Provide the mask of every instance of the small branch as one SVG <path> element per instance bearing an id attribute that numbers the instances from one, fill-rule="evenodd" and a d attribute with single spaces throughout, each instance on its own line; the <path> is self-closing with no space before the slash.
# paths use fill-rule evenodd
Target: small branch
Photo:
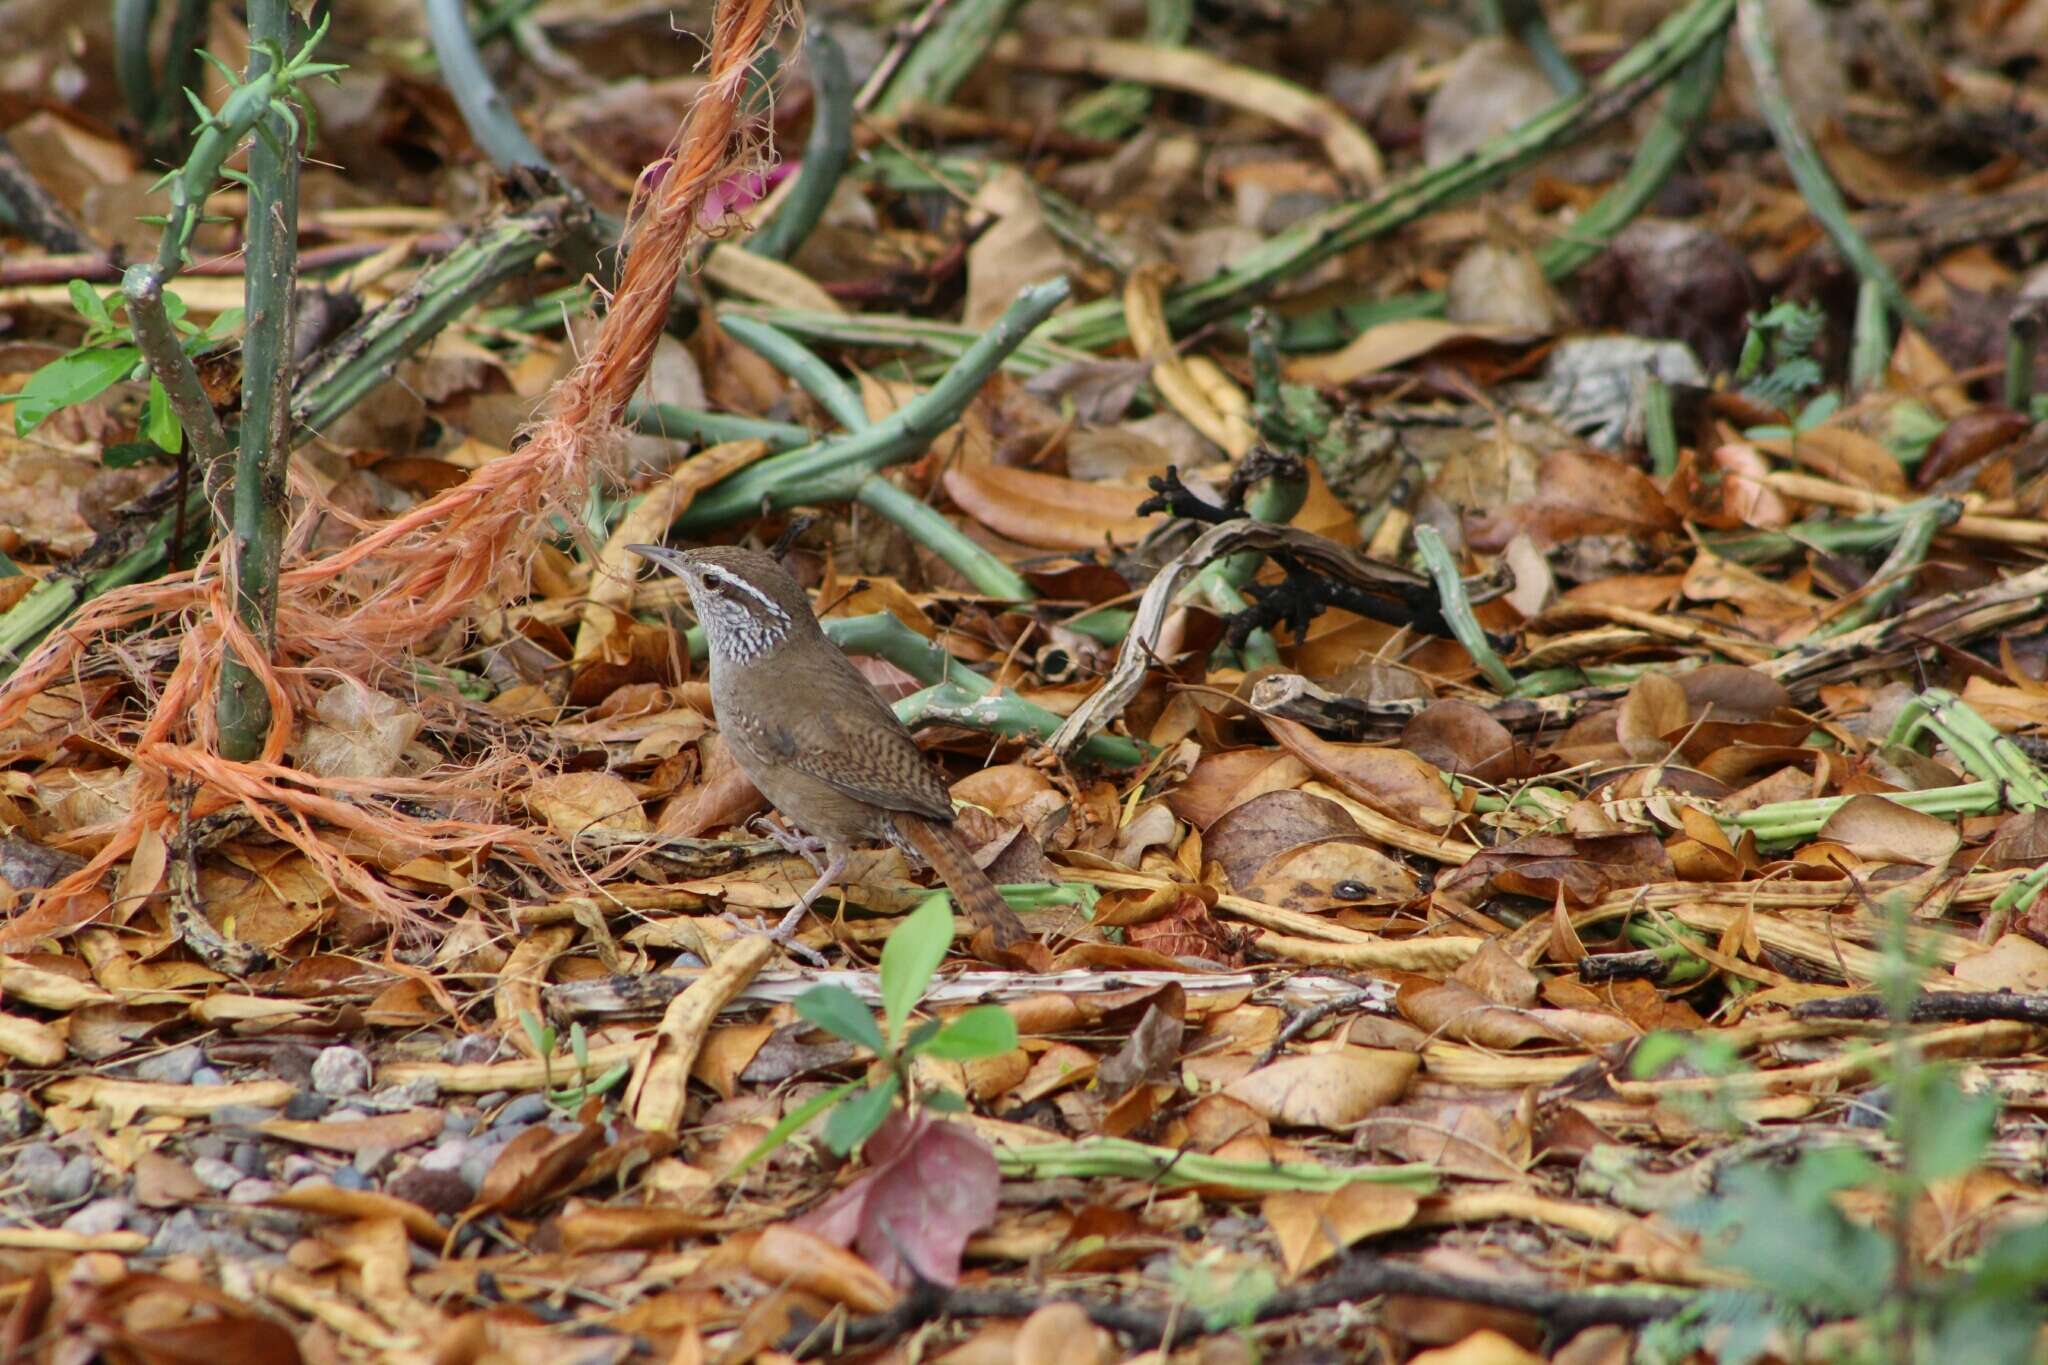
<path id="1" fill-rule="evenodd" d="M 635 400 L 627 406 L 626 421 L 636 431 L 645 435 L 706 445 L 753 439 L 763 440 L 773 451 L 784 451 L 804 446 L 815 438 L 810 429 L 798 424 L 680 408 L 672 405 Z"/>
<path id="2" fill-rule="evenodd" d="M 977 67 L 1017 7 L 1020 0 L 949 0 L 895 69 L 876 97 L 860 106 L 876 114 L 898 113 L 914 105 L 943 105 Z"/>
<path id="3" fill-rule="evenodd" d="M 1059 716 L 1006 690 L 993 688 L 984 678 L 981 692 L 957 683 L 942 683 L 899 700 L 894 707 L 900 719 L 912 730 L 925 725 L 946 725 L 995 735 L 1027 743 L 1043 743 L 1061 726 Z M 1139 766 L 1148 756 L 1138 744 L 1122 737 L 1097 735 L 1079 753 L 1104 766 L 1127 769 Z"/>
<path id="4" fill-rule="evenodd" d="M 1001 600 L 1019 602 L 1033 600 L 1037 595 L 1022 576 L 935 509 L 877 472 L 863 481 L 856 497 L 861 504 L 882 515 L 965 577 L 979 593 Z"/>
<path id="5" fill-rule="evenodd" d="M 1942 991 L 1915 996 L 1911 1004 L 1909 1019 L 1913 1023 L 2012 1021 L 2048 1026 L 2048 995 L 2002 992 L 1958 992 Z M 1792 1016 L 1799 1019 L 1877 1020 L 1889 1018 L 1887 1003 L 1882 995 L 1866 994 L 1807 1001 L 1793 1008 Z"/>
<path id="6" fill-rule="evenodd" d="M 813 77 L 813 123 L 796 183 L 770 221 L 745 242 L 745 250 L 772 259 L 785 260 L 794 255 L 819 222 L 839 183 L 852 154 L 854 113 L 852 79 L 841 47 L 822 26 L 811 29 L 806 46 Z"/>
<path id="7" fill-rule="evenodd" d="M 10 221 L 19 235 L 52 253 L 92 252 L 94 244 L 63 207 L 34 178 L 16 156 L 4 136 L 0 136 L 0 216 Z"/>
<path id="8" fill-rule="evenodd" d="M 225 458 L 230 447 L 224 429 L 199 380 L 195 367 L 184 351 L 163 302 L 164 273 L 156 264 L 131 266 L 122 279 L 122 292 L 138 343 L 152 373 L 162 385 L 202 467 L 210 468 Z"/>
<path id="9" fill-rule="evenodd" d="M 834 419 L 850 432 L 864 431 L 869 425 L 865 407 L 857 393 L 818 355 L 793 338 L 766 323 L 747 317 L 721 318 L 721 325 L 732 339 L 764 358 L 815 398 Z"/>

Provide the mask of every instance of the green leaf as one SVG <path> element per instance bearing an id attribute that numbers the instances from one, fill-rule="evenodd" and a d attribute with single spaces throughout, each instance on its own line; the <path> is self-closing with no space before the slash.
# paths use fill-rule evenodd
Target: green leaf
<path id="1" fill-rule="evenodd" d="M 520 1024 L 539 1056 L 545 1058 L 552 1055 L 557 1034 L 552 1026 L 543 1025 L 538 1016 L 532 1010 L 520 1010 L 517 1017 Z"/>
<path id="2" fill-rule="evenodd" d="M 999 1005 L 976 1006 L 948 1022 L 923 1050 L 929 1055 L 943 1060 L 965 1061 L 1007 1053 L 1018 1046 L 1018 1033 L 1013 1016 Z"/>
<path id="3" fill-rule="evenodd" d="M 1911 1175 L 1916 1181 L 1930 1182 L 1961 1174 L 1976 1165 L 1991 1140 L 1999 1105 L 1996 1093 L 1964 1095 L 1948 1068 L 1926 1065 L 1903 1079 L 1915 1092 L 1905 1111 L 1905 1122 L 1893 1124 Z"/>
<path id="4" fill-rule="evenodd" d="M 736 1180 L 749 1169 L 781 1146 L 794 1134 L 819 1114 L 861 1087 L 862 1081 L 852 1081 L 817 1095 L 786 1115 L 767 1135 L 734 1166 L 724 1173 L 721 1180 Z"/>
<path id="5" fill-rule="evenodd" d="M 587 1071 L 589 1064 L 589 1053 L 585 1031 L 580 1021 L 572 1024 L 570 1035 L 571 1052 L 580 1072 Z"/>
<path id="6" fill-rule="evenodd" d="M 15 436 L 24 437 L 57 411 L 94 398 L 114 384 L 122 381 L 142 357 L 138 347 L 120 347 L 111 349 L 74 351 L 45 365 L 32 374 L 14 399 Z"/>
<path id="7" fill-rule="evenodd" d="M 928 898 L 892 932 L 884 947 L 880 963 L 880 982 L 889 1040 L 899 1040 L 906 1020 L 950 948 L 953 935 L 953 919 L 949 897 L 941 893 Z"/>
<path id="8" fill-rule="evenodd" d="M 827 1122 L 824 1136 L 827 1145 L 836 1155 L 845 1156 L 868 1139 L 879 1127 L 888 1114 L 899 1087 L 897 1076 L 889 1075 L 882 1083 L 847 1100 L 836 1108 Z"/>
<path id="9" fill-rule="evenodd" d="M 143 415 L 141 435 L 147 441 L 167 453 L 176 455 L 182 447 L 183 439 L 182 427 L 159 379 L 152 375 Z"/>
<path id="10" fill-rule="evenodd" d="M 915 1055 L 922 1052 L 943 1027 L 943 1021 L 936 1019 L 926 1019 L 913 1026 L 901 1045 L 900 1050 L 905 1056 Z"/>
<path id="11" fill-rule="evenodd" d="M 885 1051 L 884 1041 L 870 1008 L 845 988 L 837 985 L 820 985 L 806 992 L 795 1001 L 795 1009 L 801 1017 L 841 1039 L 866 1047 L 879 1056 Z"/>
<path id="12" fill-rule="evenodd" d="M 925 1093 L 920 1101 L 926 1108 L 938 1113 L 964 1113 L 967 1107 L 965 1099 L 956 1092 L 944 1089 L 936 1089 Z"/>
<path id="13" fill-rule="evenodd" d="M 103 466 L 109 469 L 124 469 L 152 462 L 166 453 L 155 444 L 145 441 L 112 443 L 103 448 L 101 456 Z"/>
<path id="14" fill-rule="evenodd" d="M 66 285 L 73 308 L 95 330 L 112 331 L 116 327 L 103 299 L 84 279 L 73 279 Z"/>

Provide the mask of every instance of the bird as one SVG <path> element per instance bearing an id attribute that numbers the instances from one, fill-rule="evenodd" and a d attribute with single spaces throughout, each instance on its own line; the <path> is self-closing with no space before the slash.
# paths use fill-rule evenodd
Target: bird
<path id="1" fill-rule="evenodd" d="M 724 743 L 762 795 L 811 841 L 786 845 L 810 859 L 819 875 L 769 936 L 787 945 L 813 902 L 844 877 L 854 844 L 884 840 L 928 863 L 953 892 L 956 903 L 1004 949 L 1032 936 L 976 862 L 959 832 L 948 786 L 891 707 L 824 633 L 806 592 L 774 556 L 736 545 L 685 549 L 635 544 L 628 549 L 682 579 L 707 641 L 714 716 Z"/>

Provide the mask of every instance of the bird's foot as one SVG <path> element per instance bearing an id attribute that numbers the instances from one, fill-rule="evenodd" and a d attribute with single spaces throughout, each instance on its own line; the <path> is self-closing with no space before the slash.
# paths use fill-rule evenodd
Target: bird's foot
<path id="1" fill-rule="evenodd" d="M 801 857 L 817 872 L 822 873 L 825 867 L 824 856 L 828 851 L 825 841 L 791 829 L 786 829 L 765 813 L 756 816 L 748 822 L 747 828 L 777 844 L 786 853 Z"/>
<path id="2" fill-rule="evenodd" d="M 824 955 L 795 940 L 796 925 L 801 921 L 801 910 L 808 907 L 799 906 L 797 913 L 770 927 L 760 915 L 749 918 L 730 910 L 722 916 L 723 920 L 746 933 L 762 935 L 790 954 L 814 966 L 823 967 L 827 965 Z"/>

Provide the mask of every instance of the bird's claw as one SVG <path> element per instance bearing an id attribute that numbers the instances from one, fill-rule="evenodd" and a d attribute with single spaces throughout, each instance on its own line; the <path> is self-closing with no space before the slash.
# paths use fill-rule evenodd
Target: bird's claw
<path id="1" fill-rule="evenodd" d="M 762 935 L 792 955 L 814 966 L 823 967 L 828 965 L 823 955 L 796 940 L 795 929 L 801 918 L 800 914 L 788 917 L 773 927 L 768 926 L 762 917 L 756 916 L 750 919 L 732 911 L 726 911 L 722 917 L 725 922 L 747 933 Z"/>
<path id="2" fill-rule="evenodd" d="M 775 843 L 786 853 L 801 857 L 816 871 L 822 872 L 824 864 L 821 860 L 827 849 L 823 840 L 781 826 L 764 812 L 748 821 L 748 828 Z"/>

